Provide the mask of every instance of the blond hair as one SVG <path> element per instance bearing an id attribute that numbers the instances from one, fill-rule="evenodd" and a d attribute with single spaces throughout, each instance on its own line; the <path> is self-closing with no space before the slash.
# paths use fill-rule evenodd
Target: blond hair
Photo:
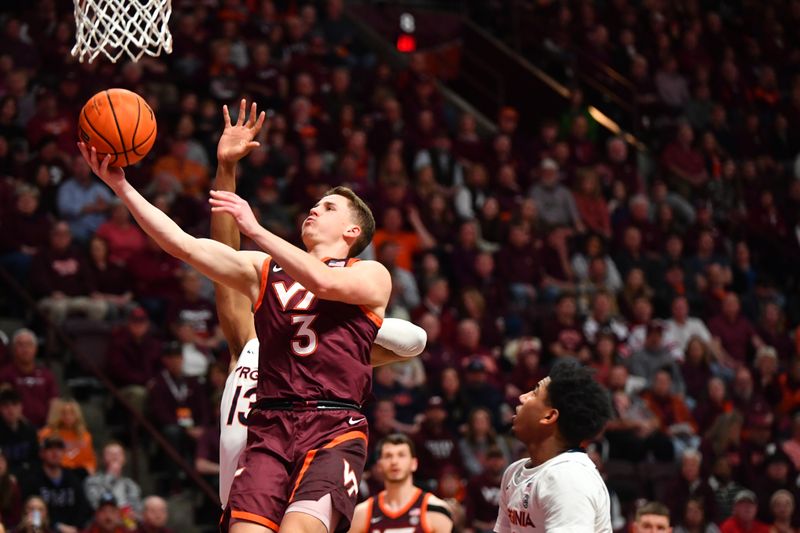
<path id="1" fill-rule="evenodd" d="M 78 436 L 82 436 L 87 430 L 86 424 L 79 403 L 73 399 L 67 399 L 55 398 L 51 403 L 48 413 L 46 426 L 51 432 L 56 433 L 64 429 L 74 431 Z M 76 421 L 73 427 L 65 427 L 62 422 L 63 410 L 67 407 L 72 407 L 75 413 Z"/>

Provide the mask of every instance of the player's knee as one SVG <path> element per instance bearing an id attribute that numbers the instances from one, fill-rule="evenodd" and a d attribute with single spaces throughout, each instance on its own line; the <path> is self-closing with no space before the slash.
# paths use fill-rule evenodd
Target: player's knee
<path id="1" fill-rule="evenodd" d="M 280 527 L 280 533 L 329 533 L 326 525 L 318 518 L 302 512 L 289 512 L 285 514 Z"/>

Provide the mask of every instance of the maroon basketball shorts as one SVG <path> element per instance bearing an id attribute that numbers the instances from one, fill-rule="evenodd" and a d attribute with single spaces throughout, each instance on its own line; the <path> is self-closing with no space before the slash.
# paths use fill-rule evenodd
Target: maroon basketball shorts
<path id="1" fill-rule="evenodd" d="M 347 409 L 259 410 L 251 411 L 248 420 L 248 435 L 246 448 L 240 459 L 235 473 L 226 514 L 228 525 L 242 520 L 257 523 L 277 531 L 286 509 L 292 502 L 308 500 L 316 501 L 327 494 L 331 495 L 333 508 L 341 514 L 336 531 L 348 531 L 357 500 L 358 488 L 366 461 L 368 425 L 364 416 L 356 411 Z"/>

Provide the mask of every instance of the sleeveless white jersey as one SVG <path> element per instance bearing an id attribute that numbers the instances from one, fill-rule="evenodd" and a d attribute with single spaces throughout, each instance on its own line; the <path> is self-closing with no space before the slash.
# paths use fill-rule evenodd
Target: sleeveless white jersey
<path id="1" fill-rule="evenodd" d="M 220 418 L 220 454 L 219 495 L 223 510 L 226 506 L 240 455 L 246 447 L 247 437 L 246 418 L 256 397 L 256 382 L 258 377 L 259 343 L 257 339 L 251 339 L 244 347 L 235 368 L 227 378 L 221 401 Z"/>
<path id="2" fill-rule="evenodd" d="M 501 533 L 612 533 L 609 494 L 604 482 L 591 459 L 584 452 L 570 451 L 561 454 L 534 468 L 524 468 L 528 459 L 519 460 L 508 467 L 503 477 L 498 518 L 493 531 Z"/>

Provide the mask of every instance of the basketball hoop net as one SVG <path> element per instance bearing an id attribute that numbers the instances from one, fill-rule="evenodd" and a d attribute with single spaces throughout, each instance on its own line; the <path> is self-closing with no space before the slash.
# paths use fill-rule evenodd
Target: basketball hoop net
<path id="1" fill-rule="evenodd" d="M 170 54 L 172 50 L 172 38 L 167 25 L 172 11 L 171 0 L 74 0 L 76 25 L 76 43 L 70 53 L 81 61 L 91 62 L 102 52 L 114 63 L 125 53 L 136 63 L 144 54 L 156 57 L 163 51 Z"/>

